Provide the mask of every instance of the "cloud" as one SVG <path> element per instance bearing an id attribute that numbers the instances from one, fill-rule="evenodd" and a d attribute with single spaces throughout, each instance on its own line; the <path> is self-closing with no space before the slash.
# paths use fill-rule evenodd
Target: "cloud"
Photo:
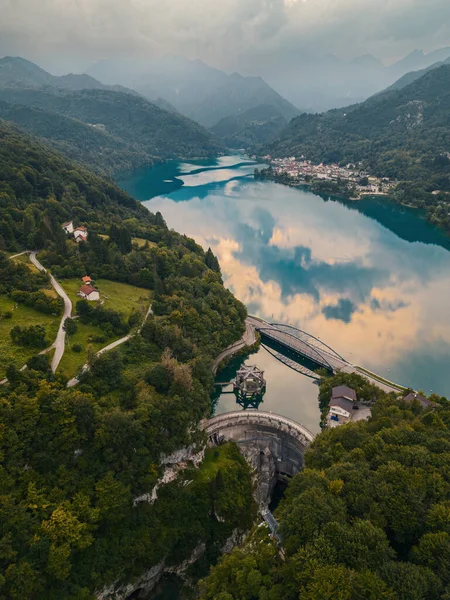
<path id="1" fill-rule="evenodd" d="M 431 49 L 446 44 L 450 39 L 450 3 L 446 0 L 433 0 L 432 11 L 429 0 L 306 0 L 302 1 L 286 0 L 184 0 L 15 0 L 1 0 L 0 52 L 48 58 L 58 52 L 64 57 L 72 55 L 92 59 L 138 53 L 145 56 L 169 53 L 180 53 L 186 56 L 201 58 L 230 69 L 261 70 L 261 60 L 297 60 L 303 51 L 324 54 L 330 52 L 346 56 L 369 52 L 380 54 L 389 59 L 419 46 Z"/>

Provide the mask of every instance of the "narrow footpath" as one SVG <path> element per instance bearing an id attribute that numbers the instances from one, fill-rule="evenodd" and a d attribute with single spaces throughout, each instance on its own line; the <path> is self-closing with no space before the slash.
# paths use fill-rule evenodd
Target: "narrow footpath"
<path id="1" fill-rule="evenodd" d="M 149 315 L 153 313 L 152 306 L 151 303 L 142 323 L 135 333 L 130 334 L 112 343 L 98 351 L 96 354 L 97 357 L 117 347 L 133 338 L 135 335 L 139 334 Z M 67 382 L 67 387 L 74 387 L 80 382 L 80 378 L 74 377 Z M 90 367 L 87 363 L 82 367 L 81 374 L 82 374 L 88 371 Z"/>

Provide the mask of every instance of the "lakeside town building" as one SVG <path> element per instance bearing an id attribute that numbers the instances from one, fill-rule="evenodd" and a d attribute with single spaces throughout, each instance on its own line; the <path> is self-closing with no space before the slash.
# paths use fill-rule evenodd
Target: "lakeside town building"
<path id="1" fill-rule="evenodd" d="M 262 158 L 267 161 L 272 167 L 275 175 L 281 175 L 286 174 L 299 184 L 317 181 L 345 182 L 351 187 L 355 189 L 356 194 L 361 195 L 385 195 L 392 191 L 397 183 L 387 178 L 381 178 L 373 176 L 363 169 L 361 165 L 357 165 L 349 163 L 345 167 L 337 164 L 313 164 L 311 160 L 306 160 L 303 156 L 298 159 L 295 157 L 275 158 L 268 155 Z"/>

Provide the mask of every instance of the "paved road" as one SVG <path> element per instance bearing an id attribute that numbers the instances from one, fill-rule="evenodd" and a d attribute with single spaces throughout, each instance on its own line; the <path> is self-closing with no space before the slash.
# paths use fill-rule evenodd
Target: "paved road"
<path id="1" fill-rule="evenodd" d="M 216 373 L 219 365 L 224 359 L 231 355 L 235 354 L 242 349 L 247 346 L 252 346 L 256 341 L 255 327 L 253 326 L 251 321 L 248 318 L 245 323 L 246 328 L 244 333 L 241 339 L 230 346 L 226 349 L 218 356 L 214 362 L 212 367 L 213 373 Z"/>
<path id="2" fill-rule="evenodd" d="M 65 348 L 65 338 L 66 334 L 63 328 L 64 323 L 66 318 L 70 317 L 72 312 L 72 302 L 62 287 L 53 276 L 49 273 L 51 283 L 56 292 L 64 301 L 64 311 L 56 338 L 52 346 L 55 350 L 51 365 L 52 372 L 55 373 L 64 354 Z M 39 261 L 36 256 L 36 251 L 30 252 L 30 261 L 41 271 L 47 273 L 47 271 Z"/>

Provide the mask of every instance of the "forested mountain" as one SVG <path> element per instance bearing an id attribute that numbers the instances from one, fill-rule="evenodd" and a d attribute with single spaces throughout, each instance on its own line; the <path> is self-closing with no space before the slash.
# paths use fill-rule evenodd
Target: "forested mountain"
<path id="1" fill-rule="evenodd" d="M 82 121 L 38 108 L 34 108 L 15 103 L 13 104 L 0 100 L 0 118 L 14 123 L 31 134 L 49 142 L 53 148 L 61 152 L 72 159 L 109 174 L 121 169 L 134 169 L 146 164 L 152 165 L 155 159 L 144 150 L 116 136 L 110 134 L 101 127 L 94 127 Z"/>
<path id="2" fill-rule="evenodd" d="M 76 388 L 66 389 L 66 380 L 49 372 L 45 355 L 29 361 L 26 372 L 9 365 L 7 372 L 9 385 L 0 387 L 0 449 L 1 475 L 0 536 L 0 598 L 11 600 L 91 600 L 106 583 L 129 582 L 163 559 L 174 565 L 188 558 L 200 541 L 205 543 L 204 567 L 217 557 L 220 547 L 235 528 L 247 529 L 253 520 L 252 483 L 248 467 L 235 448 L 225 446 L 207 457 L 207 468 L 182 472 L 175 482 L 158 489 L 158 501 L 133 503 L 134 498 L 150 493 L 165 466 L 160 466 L 160 455 L 201 440 L 195 424 L 210 411 L 211 364 L 214 356 L 241 336 L 246 310 L 223 286 L 217 259 L 192 240 L 168 229 L 160 213 L 155 215 L 111 183 L 79 167 L 0 120 L 0 250 L 17 252 L 24 248 L 38 248 L 40 260 L 60 279 L 90 275 L 141 286 L 143 296 L 151 295 L 153 311 L 139 334 L 119 349 L 92 360 L 90 371 Z M 23 263 L 10 260 L 5 252 L 0 252 L 0 295 L 13 295 L 17 300 L 43 283 Z M 114 310 L 93 309 L 83 300 L 74 307 L 83 322 L 101 315 L 103 326 L 127 328 L 122 315 Z M 60 224 L 69 219 L 89 229 L 88 241 L 77 244 L 64 233 Z M 144 244 L 131 244 L 134 236 L 149 241 Z"/>
<path id="3" fill-rule="evenodd" d="M 421 206 L 431 206 L 432 216 L 446 227 L 450 227 L 448 209 L 442 206 L 450 201 L 450 83 L 450 65 L 444 65 L 428 72 L 423 76 L 402 89 L 380 94 L 361 104 L 317 115 L 304 114 L 291 121 L 277 140 L 259 150 L 277 156 L 304 156 L 315 162 L 362 163 L 372 174 L 400 180 L 397 196 L 399 200 Z"/>
<path id="4" fill-rule="evenodd" d="M 22 59 L 4 59 L 0 63 L 0 117 L 14 122 L 31 133 L 45 139 L 69 157 L 111 173 L 144 165 L 163 159 L 213 156 L 221 149 L 221 145 L 213 139 L 211 134 L 196 123 L 179 114 L 162 99 L 154 101 L 164 107 L 157 106 L 136 93 L 129 93 L 100 84 L 86 75 L 52 76 L 31 63 Z M 84 85 L 86 89 L 75 89 Z"/>
<path id="5" fill-rule="evenodd" d="M 239 600 L 243 599 L 300 600 L 441 600 L 447 599 L 450 582 L 450 483 L 448 469 L 450 442 L 450 409 L 447 399 L 436 409 L 423 410 L 418 402 L 413 405 L 384 396 L 376 402 L 371 420 L 328 430 L 318 436 L 306 456 L 306 469 L 290 481 L 284 498 L 275 514 L 280 522 L 279 533 L 285 553 L 283 557 L 263 527 L 255 528 L 244 546 L 223 557 L 200 587 L 200 600 Z M 344 379 L 358 389 L 358 381 L 340 373 L 335 381 L 328 381 L 320 387 L 329 402 L 330 388 Z M 367 391 L 380 394 L 376 388 Z"/>
<path id="6" fill-rule="evenodd" d="M 258 77 L 244 77 L 236 73 L 229 75 L 222 71 L 209 66 L 199 60 L 194 61 L 175 56 L 169 56 L 156 61 L 100 61 L 89 70 L 90 74 L 106 83 L 119 82 L 135 89 L 150 99 L 160 96 L 168 101 L 181 113 L 191 118 L 206 127 L 212 127 L 223 118 L 240 114 L 263 105 L 272 105 L 284 118 L 289 119 L 298 114 L 298 110 L 281 96 L 262 79 Z"/>
<path id="7" fill-rule="evenodd" d="M 215 125 L 211 129 L 214 135 L 224 143 L 227 147 L 234 148 L 247 148 L 256 144 L 265 143 L 276 137 L 287 124 L 290 119 L 286 118 L 278 109 L 271 105 L 261 105 L 239 114 L 226 117 L 222 119 Z"/>

